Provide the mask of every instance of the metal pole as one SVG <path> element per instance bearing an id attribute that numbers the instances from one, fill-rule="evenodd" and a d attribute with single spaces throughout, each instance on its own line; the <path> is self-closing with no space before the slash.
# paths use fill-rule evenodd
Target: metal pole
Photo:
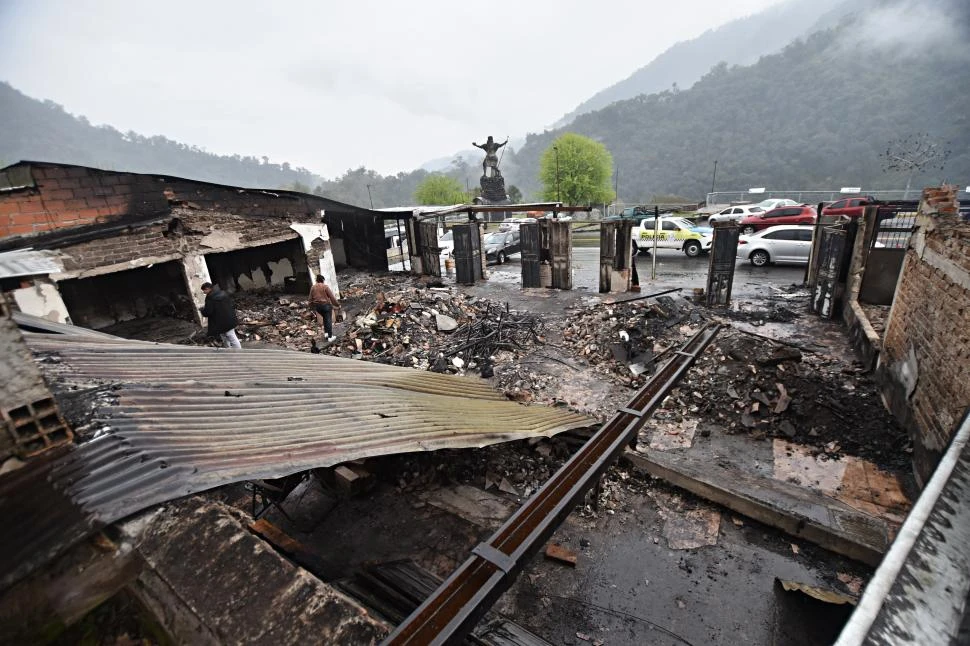
<path id="1" fill-rule="evenodd" d="M 714 163 L 714 167 L 713 171 L 712 184 L 711 193 L 713 194 L 715 191 L 716 173 L 717 165 L 717 161 L 715 158 Z M 713 200 L 713 195 L 712 198 Z"/>
<path id="2" fill-rule="evenodd" d="M 654 215 L 655 225 L 653 240 L 652 263 L 651 281 L 656 279 L 656 263 L 658 243 L 658 238 L 660 230 L 659 213 L 659 207 L 655 205 L 655 211 Z"/>
<path id="3" fill-rule="evenodd" d="M 614 204 L 617 205 L 618 203 L 618 186 L 619 170 L 618 165 L 616 169 L 615 184 L 615 193 Z"/>
<path id="4" fill-rule="evenodd" d="M 373 205 L 373 201 L 371 193 L 371 186 L 372 185 L 368 184 L 366 185 L 367 189 L 370 203 L 370 207 L 373 211 L 374 206 Z"/>
<path id="5" fill-rule="evenodd" d="M 559 158 L 558 153 L 558 146 L 553 146 L 556 162 L 556 183 L 557 197 L 556 201 L 561 203 L 560 188 Z"/>

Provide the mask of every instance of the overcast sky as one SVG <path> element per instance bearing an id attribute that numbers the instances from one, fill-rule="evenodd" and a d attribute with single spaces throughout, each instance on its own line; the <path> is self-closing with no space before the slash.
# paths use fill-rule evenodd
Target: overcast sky
<path id="1" fill-rule="evenodd" d="M 214 152 L 264 155 L 332 177 L 362 165 L 385 174 L 414 169 L 429 159 L 449 155 L 491 135 L 504 139 L 542 130 L 594 93 L 629 75 L 674 43 L 776 4 L 780 0 L 649 0 L 619 1 L 557 0 L 457 2 L 443 0 L 314 2 L 190 1 L 143 2 L 136 0 L 0 0 L 0 78 L 32 97 L 53 100 L 72 113 L 125 131 L 164 136 Z"/>

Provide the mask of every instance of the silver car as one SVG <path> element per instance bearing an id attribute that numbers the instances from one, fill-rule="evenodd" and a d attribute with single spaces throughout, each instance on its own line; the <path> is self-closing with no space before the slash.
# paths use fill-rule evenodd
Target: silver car
<path id="1" fill-rule="evenodd" d="M 808 262 L 811 251 L 814 230 L 814 226 L 792 225 L 777 225 L 750 235 L 743 235 L 739 237 L 737 257 L 741 259 L 747 259 L 753 265 L 759 267 L 765 266 L 771 263 L 795 263 L 804 264 Z"/>
<path id="2" fill-rule="evenodd" d="M 708 222 L 710 224 L 717 222 L 724 222 L 728 221 L 739 222 L 745 217 L 755 214 L 765 212 L 759 205 L 741 205 L 729 207 L 709 217 Z"/>

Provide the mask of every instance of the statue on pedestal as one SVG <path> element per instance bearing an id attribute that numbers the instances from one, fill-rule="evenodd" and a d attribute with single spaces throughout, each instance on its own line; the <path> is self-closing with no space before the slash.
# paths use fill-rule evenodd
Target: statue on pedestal
<path id="1" fill-rule="evenodd" d="M 484 203 L 500 204 L 509 203 L 505 188 L 504 180 L 498 167 L 499 159 L 496 152 L 508 143 L 508 139 L 500 144 L 495 142 L 492 136 L 488 136 L 486 143 L 479 145 L 473 141 L 472 145 L 483 150 L 486 154 L 483 164 L 483 174 L 480 179 L 481 193 L 480 201 Z"/>
<path id="2" fill-rule="evenodd" d="M 472 145 L 486 152 L 486 156 L 483 162 L 483 176 L 490 177 L 493 175 L 500 175 L 498 168 L 499 161 L 496 153 L 499 149 L 507 144 L 508 140 L 500 144 L 495 143 L 492 136 L 488 136 L 487 141 L 481 145 L 473 142 Z M 492 173 L 488 172 L 491 168 Z"/>

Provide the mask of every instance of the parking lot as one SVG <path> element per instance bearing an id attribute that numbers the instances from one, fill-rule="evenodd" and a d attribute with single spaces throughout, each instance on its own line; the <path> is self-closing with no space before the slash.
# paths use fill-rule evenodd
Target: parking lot
<path id="1" fill-rule="evenodd" d="M 706 255 L 689 259 L 683 252 L 671 250 L 659 250 L 657 254 L 656 279 L 651 280 L 652 258 L 648 255 L 638 256 L 636 260 L 641 286 L 645 293 L 676 287 L 688 289 L 705 287 L 710 256 Z M 748 297 L 766 294 L 773 287 L 779 287 L 802 283 L 805 272 L 804 265 L 771 265 L 764 267 L 753 267 L 746 261 L 738 261 L 733 291 L 735 297 Z M 599 249 L 595 247 L 573 247 L 573 287 L 577 290 L 584 290 L 594 293 L 598 292 L 599 268 Z M 489 265 L 489 280 L 505 284 L 521 282 L 521 257 L 516 253 L 503 265 Z"/>

